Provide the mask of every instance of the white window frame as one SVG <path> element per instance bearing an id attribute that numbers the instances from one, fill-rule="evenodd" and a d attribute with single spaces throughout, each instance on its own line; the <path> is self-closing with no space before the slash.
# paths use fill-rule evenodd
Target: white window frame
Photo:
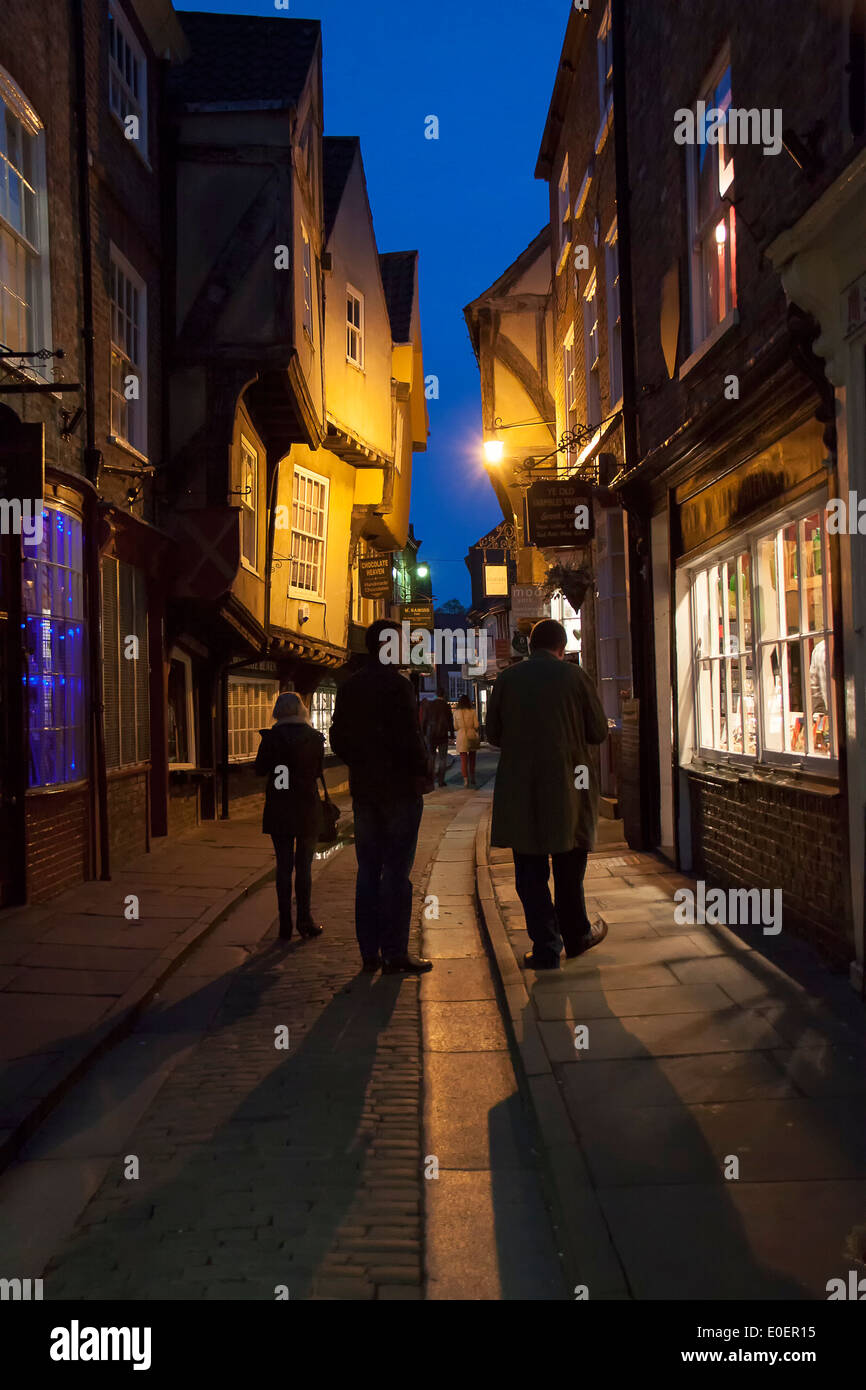
<path id="1" fill-rule="evenodd" d="M 302 247 L 303 301 L 303 329 L 307 334 L 311 342 L 313 338 L 312 289 L 312 253 L 309 235 L 303 221 L 301 225 Z"/>
<path id="2" fill-rule="evenodd" d="M 185 762 L 175 762 L 169 761 L 169 770 L 190 770 L 196 768 L 196 738 L 194 696 L 192 662 L 190 656 L 179 648 L 172 648 L 169 653 L 168 662 L 178 661 L 185 669 L 185 696 L 187 720 L 188 742 L 188 752 L 190 760 Z"/>
<path id="3" fill-rule="evenodd" d="M 110 265 L 111 281 L 109 295 L 110 321 L 110 371 L 109 382 L 110 400 L 109 439 L 131 450 L 146 462 L 148 441 L 148 320 L 147 289 L 144 280 L 114 244 L 110 242 Z M 121 276 L 138 295 L 138 319 L 133 325 L 138 336 L 137 363 L 127 351 L 128 344 L 120 341 L 116 329 L 116 312 L 121 312 L 126 320 L 130 319 L 125 309 L 116 303 L 114 296 L 115 274 Z M 122 391 L 115 390 L 115 362 L 127 365 L 131 372 L 120 367 L 121 382 L 129 375 L 137 375 L 139 384 L 138 402 L 126 400 Z M 128 437 L 129 408 L 133 404 L 136 408 L 132 416 L 137 422 L 136 439 Z M 115 427 L 116 422 L 115 409 L 116 403 L 126 432 L 120 432 Z"/>
<path id="4" fill-rule="evenodd" d="M 575 346 L 575 332 L 573 324 L 565 337 L 562 350 L 563 372 L 563 419 L 564 431 L 570 431 L 577 423 L 577 358 Z M 571 448 L 566 451 L 565 459 L 567 467 L 573 467 L 577 460 L 577 449 Z"/>
<path id="5" fill-rule="evenodd" d="M 230 675 L 228 680 L 227 709 L 228 760 L 230 764 L 242 764 L 254 761 L 258 750 L 260 729 L 270 727 L 272 710 L 280 688 L 278 680 L 259 676 L 239 676 Z M 245 717 L 241 728 L 237 718 L 233 720 L 232 715 L 239 715 L 242 709 Z M 243 742 L 245 746 L 239 750 L 239 742 Z M 242 691 L 244 698 L 239 698 Z"/>
<path id="6" fill-rule="evenodd" d="M 604 124 L 613 102 L 613 55 L 611 13 L 611 7 L 608 1 L 597 37 L 597 72 L 600 121 Z"/>
<path id="7" fill-rule="evenodd" d="M 133 696 L 136 752 L 134 758 L 125 762 L 123 754 L 123 686 L 122 673 L 129 659 L 125 655 L 125 638 L 133 635 L 140 642 L 136 662 L 141 664 L 147 673 L 146 679 L 149 684 L 149 623 L 145 575 L 143 569 L 106 555 L 101 563 L 102 603 L 102 626 L 101 641 L 103 666 L 107 665 L 111 649 L 116 653 L 116 678 L 117 702 L 116 709 L 109 712 L 107 693 L 103 703 L 103 718 L 107 732 L 110 714 L 112 726 L 116 723 L 118 761 L 107 763 L 110 771 L 142 765 L 150 762 L 150 716 L 149 689 L 140 702 L 137 669 L 133 681 Z M 121 618 L 121 589 L 124 567 L 133 572 L 133 622 L 130 631 L 124 633 Z M 106 610 L 104 591 L 107 583 L 113 583 L 116 627 L 107 649 Z"/>
<path id="8" fill-rule="evenodd" d="M 258 543 L 259 513 L 259 458 L 258 451 L 242 432 L 240 438 L 240 484 L 241 520 L 241 558 L 245 567 L 255 573 L 259 574 L 258 563 L 259 547 Z M 253 541 L 253 553 L 251 557 L 247 552 L 245 546 L 245 522 L 247 513 L 252 513 Z M 246 492 L 247 461 L 251 461 L 253 472 L 253 488 L 251 499 Z"/>
<path id="9" fill-rule="evenodd" d="M 736 265 L 736 218 L 733 202 L 734 163 L 732 154 L 729 158 L 722 130 L 719 144 L 685 146 L 688 237 L 691 340 L 691 356 L 729 321 L 737 306 Z M 713 254 L 713 245 L 724 248 L 724 312 L 717 315 L 715 321 L 710 321 L 705 294 L 706 278 L 704 272 L 707 256 Z M 698 225 L 698 206 L 699 162 L 702 150 L 715 168 L 715 199 L 712 211 Z M 725 74 L 731 71 L 730 51 L 726 46 L 701 88 L 698 99 L 705 101 L 708 109 L 714 106 L 714 95 Z M 731 87 L 727 109 L 733 99 Z"/>
<path id="10" fill-rule="evenodd" d="M 292 475 L 292 521 L 290 541 L 288 596 L 307 601 L 323 600 L 325 596 L 330 479 L 294 464 Z M 299 528 L 295 525 L 296 505 L 295 484 L 299 479 L 323 487 L 323 500 L 321 508 L 323 523 L 321 536 Z M 318 583 L 315 590 L 294 584 L 292 578 L 295 564 L 316 564 L 318 572 Z M 321 547 L 315 562 L 294 553 L 296 536 Z"/>
<path id="11" fill-rule="evenodd" d="M 111 0 L 108 17 L 109 29 L 109 110 L 125 132 L 125 118 L 130 115 L 137 116 L 139 127 L 139 139 L 127 141 L 146 162 L 148 158 L 148 114 L 147 91 L 148 79 L 147 58 L 125 14 L 116 0 Z M 118 43 L 124 46 L 122 57 L 135 67 L 139 91 L 136 95 L 130 84 L 127 73 L 112 51 L 111 38 L 112 27 L 117 35 Z"/>
<path id="12" fill-rule="evenodd" d="M 395 439 L 394 456 L 395 471 L 398 477 L 402 470 L 402 458 L 405 434 L 405 424 L 402 404 L 398 399 L 396 403 L 395 418 Z"/>
<path id="13" fill-rule="evenodd" d="M 586 424 L 591 427 L 597 427 L 601 422 L 600 362 L 601 352 L 597 272 L 593 270 L 587 283 L 583 297 L 584 353 L 586 388 Z"/>
<path id="14" fill-rule="evenodd" d="M 766 701 L 763 680 L 764 652 L 776 645 L 781 653 L 787 642 L 799 643 L 801 676 L 805 703 L 804 726 L 811 712 L 810 673 L 805 661 L 806 643 L 829 638 L 835 643 L 830 575 L 830 545 L 825 522 L 826 493 L 802 499 L 747 530 L 743 535 L 712 551 L 687 566 L 692 657 L 690 666 L 695 724 L 695 754 L 707 762 L 753 767 L 757 765 L 785 769 L 797 768 L 829 778 L 839 777 L 838 738 L 834 682 L 829 690 L 828 727 L 835 755 L 827 757 L 805 751 L 772 749 L 767 746 Z M 694 590 L 697 576 L 717 565 L 734 562 L 748 550 L 751 561 L 751 648 L 754 691 L 755 753 L 728 751 L 702 742 L 702 733 L 697 646 L 699 638 Z M 778 539 L 784 529 L 796 522 L 800 541 L 800 524 L 816 513 L 821 519 L 823 629 L 775 636 L 763 632 L 760 620 L 758 546 L 763 539 L 776 535 L 776 576 L 782 572 Z M 730 713 L 733 693 L 729 670 L 731 661 L 741 661 L 740 690 L 745 691 L 745 645 L 738 640 L 737 650 L 701 659 L 726 663 L 726 735 L 730 744 Z M 798 595 L 801 625 L 805 603 L 801 569 L 798 562 Z M 787 663 L 781 660 L 782 720 L 787 688 Z M 715 613 L 710 595 L 710 622 Z M 739 632 L 744 627 L 740 617 Z"/>
<path id="15" fill-rule="evenodd" d="M 566 251 L 570 244 L 570 225 L 571 209 L 570 204 L 569 163 L 567 154 L 563 160 L 557 191 L 557 224 L 558 228 L 557 247 L 559 258 L 558 269 L 561 269 L 563 259 Z"/>
<path id="16" fill-rule="evenodd" d="M 6 284 L 6 258 L 8 251 L 0 249 L 0 294 L 5 285 L 10 295 L 24 308 L 25 329 L 23 351 L 52 347 L 51 295 L 45 135 L 43 123 L 23 93 L 4 67 L 0 67 L 0 118 L 5 124 L 6 112 L 22 127 L 22 132 L 33 140 L 31 178 L 25 179 L 23 170 L 12 164 L 6 155 L 0 155 L 0 231 L 4 242 L 15 248 L 15 253 L 31 264 L 32 301 L 22 300 L 17 282 Z M 25 234 L 23 216 L 21 230 L 9 218 L 7 197 L 10 168 L 25 183 L 33 199 L 33 216 L 35 240 Z M 24 359 L 16 369 L 28 375 L 50 380 L 50 360 Z M 5 341 L 4 346 L 11 348 L 12 344 Z M 0 341 L 6 336 L 0 330 Z"/>
<path id="17" fill-rule="evenodd" d="M 347 306 L 346 310 L 347 352 L 347 361 L 360 370 L 365 370 L 365 299 L 363 294 L 347 282 L 346 289 Z M 354 320 L 354 315 L 350 316 L 350 308 L 353 300 L 358 312 L 358 324 Z M 352 350 L 353 344 L 357 350 L 355 354 Z"/>
<path id="18" fill-rule="evenodd" d="M 608 369 L 611 412 L 619 405 L 622 399 L 621 315 L 617 220 L 615 219 L 605 238 L 605 265 L 608 349 Z"/>

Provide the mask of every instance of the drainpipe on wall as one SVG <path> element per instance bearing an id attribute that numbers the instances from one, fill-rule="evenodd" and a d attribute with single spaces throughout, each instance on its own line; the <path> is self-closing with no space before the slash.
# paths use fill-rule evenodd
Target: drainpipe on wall
<path id="1" fill-rule="evenodd" d="M 96 446 L 93 287 L 93 258 L 90 195 L 86 50 L 83 0 L 73 0 L 73 19 L 76 74 L 76 106 L 79 226 L 81 257 L 83 325 L 85 437 L 84 460 L 85 475 L 94 487 L 93 499 L 89 505 L 86 534 L 87 578 L 92 740 L 96 796 L 96 824 L 93 828 L 99 843 L 99 877 L 104 880 L 110 879 L 107 772 L 104 727 L 104 710 L 99 540 L 97 530 L 99 514 L 97 487 L 101 455 Z"/>
<path id="2" fill-rule="evenodd" d="M 659 797 L 658 726 L 654 656 L 650 518 L 646 513 L 650 500 L 639 495 L 639 501 L 629 513 L 627 530 L 630 590 L 629 617 L 635 692 L 639 702 L 639 760 L 641 795 L 641 831 L 644 848 L 654 848 L 659 842 Z M 622 357 L 624 473 L 628 474 L 638 463 L 637 405 L 627 120 L 626 41 L 626 0 L 611 0 L 611 28 L 613 55 L 613 101 L 616 201 L 621 303 L 621 353 Z"/>

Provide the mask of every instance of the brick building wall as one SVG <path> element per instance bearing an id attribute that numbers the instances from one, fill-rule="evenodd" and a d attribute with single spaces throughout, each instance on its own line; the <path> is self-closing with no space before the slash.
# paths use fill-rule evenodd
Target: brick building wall
<path id="1" fill-rule="evenodd" d="M 147 823 L 148 792 L 146 771 L 138 770 L 131 773 L 122 771 L 109 776 L 108 796 L 111 864 L 113 869 L 148 848 Z"/>
<path id="2" fill-rule="evenodd" d="M 25 0 L 4 0 L 2 25 L 0 29 L 0 62 L 22 91 L 44 125 L 50 256 L 52 347 L 64 349 L 65 358 L 48 371 L 48 379 L 81 382 L 83 368 L 80 332 L 81 294 L 81 269 L 75 158 L 75 76 L 69 4 L 35 5 Z M 65 394 L 60 402 L 48 395 L 25 394 L 3 397 L 26 420 L 44 422 L 46 463 L 74 472 L 81 472 L 81 430 L 68 441 L 61 440 L 58 425 L 61 405 L 72 411 L 81 403 L 77 394 Z"/>
<path id="3" fill-rule="evenodd" d="M 192 782 L 172 783 L 169 790 L 168 809 L 168 835 L 172 836 L 186 830 L 195 828 L 200 822 L 199 793 L 197 786 Z"/>
<path id="4" fill-rule="evenodd" d="M 785 321 L 786 305 L 780 281 L 763 254 L 776 235 L 805 212 L 864 141 L 851 139 L 847 118 L 847 6 L 806 5 L 792 27 L 790 7 L 781 0 L 764 0 L 757 6 L 720 5 L 713 0 L 683 6 L 678 0 L 660 0 L 652 5 L 627 5 L 628 142 L 633 244 L 638 396 L 640 403 L 640 449 L 644 456 L 671 437 L 679 424 L 722 396 L 725 375 L 740 374 Z M 810 178 L 785 151 L 766 157 L 759 145 L 732 146 L 735 175 L 737 305 L 741 323 L 682 381 L 669 381 L 659 335 L 660 294 L 664 276 L 678 266 L 681 310 L 678 367 L 690 354 L 685 148 L 674 141 L 675 111 L 693 106 L 704 80 L 728 40 L 730 44 L 732 103 L 736 108 L 782 109 L 781 125 L 805 140 L 816 122 L 824 125 L 816 148 L 824 167 Z"/>
<path id="5" fill-rule="evenodd" d="M 582 33 L 576 69 L 570 86 L 549 182 L 551 223 L 554 233 L 551 246 L 554 322 L 553 388 L 559 432 L 566 426 L 563 348 L 568 332 L 573 326 L 577 369 L 577 419 L 582 423 L 587 421 L 587 379 L 584 346 L 583 296 L 594 271 L 597 278 L 599 325 L 601 418 L 607 418 L 612 406 L 608 352 L 608 285 L 604 240 L 616 216 L 615 158 L 612 120 L 596 154 L 600 125 L 599 91 L 597 69 L 597 33 L 601 9 L 591 15 L 577 15 L 572 21 Z M 595 164 L 584 206 L 571 223 L 571 254 L 560 268 L 558 185 L 566 155 L 568 160 L 570 202 L 574 209 L 591 160 Z M 588 249 L 588 269 L 576 269 L 574 257 L 578 245 Z"/>
<path id="6" fill-rule="evenodd" d="M 88 873 L 89 817 L 89 791 L 85 788 L 78 787 L 66 791 L 60 790 L 46 795 L 28 796 L 26 808 L 27 864 L 28 899 L 34 904 L 49 900 L 57 894 L 84 881 Z"/>
<path id="7" fill-rule="evenodd" d="M 783 890 L 783 929 L 807 936 L 842 966 L 851 959 L 852 937 L 846 926 L 846 818 L 843 798 L 778 785 L 768 788 L 755 778 L 689 776 L 691 813 L 696 876 L 724 889 L 743 886 Z"/>

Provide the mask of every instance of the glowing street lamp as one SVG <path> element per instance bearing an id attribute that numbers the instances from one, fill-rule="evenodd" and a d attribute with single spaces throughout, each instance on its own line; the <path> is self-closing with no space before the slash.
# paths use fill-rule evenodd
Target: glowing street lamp
<path id="1" fill-rule="evenodd" d="M 484 441 L 484 448 L 485 462 L 488 464 L 497 464 L 501 462 L 503 457 L 504 447 L 503 441 L 498 439 L 493 439 Z"/>

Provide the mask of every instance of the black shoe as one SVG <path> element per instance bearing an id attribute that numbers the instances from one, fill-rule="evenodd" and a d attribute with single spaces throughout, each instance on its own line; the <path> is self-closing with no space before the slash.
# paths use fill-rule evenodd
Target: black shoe
<path id="1" fill-rule="evenodd" d="M 311 922 L 298 927 L 300 937 L 308 939 L 321 935 L 323 931 L 323 925 Z"/>
<path id="2" fill-rule="evenodd" d="M 381 963 L 379 957 L 366 957 L 362 959 L 362 973 L 374 974 L 379 971 Z"/>
<path id="3" fill-rule="evenodd" d="M 551 970 L 558 970 L 560 966 L 559 960 L 545 963 L 540 963 L 536 959 L 532 950 L 524 954 L 523 961 L 525 968 L 538 971 Z"/>
<path id="4" fill-rule="evenodd" d="M 566 951 L 567 959 L 574 959 L 580 956 L 590 949 L 604 940 L 608 933 L 608 924 L 599 918 L 591 927 L 590 931 L 574 951 Z"/>
<path id="5" fill-rule="evenodd" d="M 285 940 L 289 940 L 293 934 L 293 925 L 290 919 L 288 921 L 281 919 L 279 925 L 279 930 L 278 934 L 280 939 Z"/>
<path id="6" fill-rule="evenodd" d="M 408 954 L 406 956 L 392 960 L 383 960 L 382 967 L 382 974 L 419 974 L 429 972 L 433 967 L 433 961 Z"/>

